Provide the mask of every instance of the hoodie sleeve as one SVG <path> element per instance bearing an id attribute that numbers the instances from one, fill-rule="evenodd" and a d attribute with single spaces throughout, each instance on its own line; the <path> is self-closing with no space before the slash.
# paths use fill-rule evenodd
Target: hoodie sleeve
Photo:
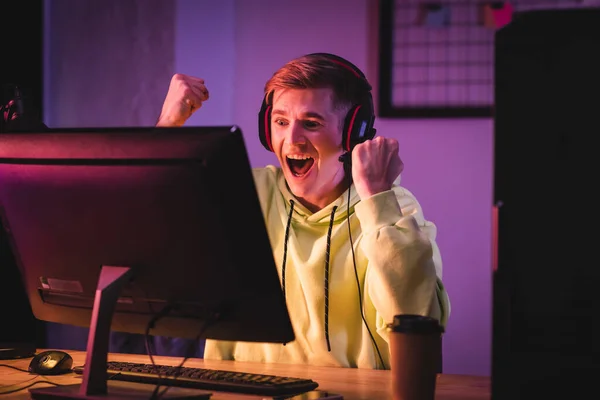
<path id="1" fill-rule="evenodd" d="M 442 284 L 442 264 L 439 249 L 435 241 L 436 229 L 434 224 L 425 220 L 419 203 L 409 191 L 396 185 L 392 190 L 382 192 L 361 201 L 354 207 L 361 226 L 363 235 L 360 245 L 368 260 L 365 282 L 365 310 L 374 309 L 377 314 L 377 332 L 387 340 L 386 325 L 392 321 L 395 314 L 411 314 L 426 315 L 436 318 L 445 326 L 450 312 L 450 303 L 446 292 Z"/>

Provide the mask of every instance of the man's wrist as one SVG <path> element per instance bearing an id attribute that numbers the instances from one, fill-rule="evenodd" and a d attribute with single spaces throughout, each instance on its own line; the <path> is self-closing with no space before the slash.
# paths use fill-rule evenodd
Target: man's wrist
<path id="1" fill-rule="evenodd" d="M 177 127 L 182 125 L 184 124 L 179 124 L 174 122 L 167 118 L 160 117 L 156 124 L 156 127 Z"/>
<path id="2" fill-rule="evenodd" d="M 357 193 L 361 199 L 365 199 L 373 196 L 380 193 L 387 191 L 391 189 L 391 185 L 381 183 L 379 184 L 374 183 L 366 184 L 357 184 L 355 181 L 355 186 Z"/>

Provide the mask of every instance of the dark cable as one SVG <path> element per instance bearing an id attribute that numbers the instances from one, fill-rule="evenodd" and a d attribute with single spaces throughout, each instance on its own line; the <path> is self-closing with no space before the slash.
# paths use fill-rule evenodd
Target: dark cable
<path id="1" fill-rule="evenodd" d="M 383 358 L 373 335 L 368 325 L 364 314 L 362 296 L 359 277 L 358 275 L 355 257 L 350 221 L 350 208 L 352 176 L 351 173 L 351 157 L 350 155 L 345 159 L 344 166 L 346 172 L 345 174 L 348 180 L 348 188 L 347 211 L 347 224 L 353 263 L 356 281 L 359 300 L 359 307 L 362 319 L 378 355 L 383 369 L 385 369 L 385 365 Z"/>
<path id="2" fill-rule="evenodd" d="M 177 379 L 185 362 L 195 354 L 197 347 L 197 343 L 204 334 L 206 330 L 215 322 L 219 320 L 220 314 L 216 314 L 214 319 L 210 319 L 206 321 L 194 339 L 192 343 L 189 344 L 185 354 L 184 358 L 176 368 L 176 372 L 173 376 L 173 380 Z M 150 399 L 159 399 L 163 397 L 172 385 L 166 386 L 160 394 L 156 397 L 160 385 L 158 383 Z"/>
<path id="3" fill-rule="evenodd" d="M 22 372 L 28 373 L 31 372 L 26 369 L 21 368 L 6 364 L 0 364 L 0 367 L 4 367 L 16 370 Z"/>
<path id="4" fill-rule="evenodd" d="M 147 355 L 149 356 L 152 366 L 153 372 L 157 374 L 157 383 L 152 394 L 151 394 L 150 399 L 160 399 L 166 393 L 170 386 L 166 386 L 160 394 L 159 392 L 163 378 L 159 368 L 155 362 L 152 347 L 150 341 L 150 330 L 153 329 L 158 321 L 163 318 L 174 309 L 177 307 L 173 304 L 169 303 L 153 316 L 147 325 L 144 336 L 145 336 L 145 344 Z M 219 319 L 221 314 L 217 313 L 212 315 L 212 317 L 205 322 L 193 342 L 187 347 L 184 358 L 176 369 L 178 373 L 174 374 L 173 379 L 176 379 L 180 370 L 183 365 L 195 352 L 197 348 L 197 343 L 210 325 Z"/>
<path id="5" fill-rule="evenodd" d="M 149 356 L 152 366 L 153 371 L 157 374 L 158 378 L 158 382 L 152 395 L 151 398 L 154 398 L 157 392 L 160 387 L 160 382 L 162 379 L 162 375 L 159 368 L 158 369 L 155 361 L 150 339 L 150 330 L 154 328 L 157 322 L 168 314 L 173 308 L 173 307 L 170 303 L 165 306 L 157 313 L 156 313 L 148 323 L 145 330 L 144 337 L 145 346 L 148 357 Z M 149 302 L 148 307 L 152 308 Z"/>
<path id="6" fill-rule="evenodd" d="M 63 385 L 53 382 L 46 380 L 39 380 L 31 383 L 25 386 L 10 390 L 0 392 L 0 395 L 3 395 L 15 393 L 32 387 L 33 386 L 41 383 L 50 384 L 56 386 L 63 386 Z"/>
<path id="7" fill-rule="evenodd" d="M 45 383 L 57 386 L 62 386 L 59 384 L 48 380 L 41 375 L 37 374 L 31 378 L 18 383 L 12 384 L 4 387 L 8 387 L 22 384 L 36 379 L 41 377 L 43 379 L 38 381 L 33 382 L 28 385 L 14 389 L 10 389 L 5 391 L 0 391 L 0 395 L 15 393 L 24 390 L 33 386 L 39 383 Z M 6 364 L 0 364 L 0 367 L 4 367 L 16 370 L 17 371 L 27 373 L 29 374 L 31 372 L 26 369 L 21 368 Z"/>

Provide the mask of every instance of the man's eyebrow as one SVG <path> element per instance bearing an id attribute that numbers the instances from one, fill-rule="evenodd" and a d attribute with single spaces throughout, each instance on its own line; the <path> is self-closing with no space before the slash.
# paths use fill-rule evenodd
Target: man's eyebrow
<path id="1" fill-rule="evenodd" d="M 304 118 L 314 118 L 322 120 L 326 119 L 320 114 L 316 112 L 310 112 L 310 111 L 302 114 L 303 119 Z M 273 115 L 278 115 L 285 116 L 288 114 L 283 110 L 279 109 L 275 109 L 270 113 Z"/>

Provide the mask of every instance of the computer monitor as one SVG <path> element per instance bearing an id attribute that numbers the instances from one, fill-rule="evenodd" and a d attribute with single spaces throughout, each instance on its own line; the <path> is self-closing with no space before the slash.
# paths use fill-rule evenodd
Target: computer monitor
<path id="1" fill-rule="evenodd" d="M 82 398 L 106 393 L 106 363 L 110 330 L 143 334 L 151 324 L 150 334 L 173 337 L 283 343 L 293 341 L 294 334 L 276 268 L 241 130 L 235 126 L 214 127 L 74 129 L 0 135 L 0 213 L 35 316 L 41 320 L 90 328 L 83 384 L 73 396 Z M 59 388 L 44 388 L 45 394 Z"/>

